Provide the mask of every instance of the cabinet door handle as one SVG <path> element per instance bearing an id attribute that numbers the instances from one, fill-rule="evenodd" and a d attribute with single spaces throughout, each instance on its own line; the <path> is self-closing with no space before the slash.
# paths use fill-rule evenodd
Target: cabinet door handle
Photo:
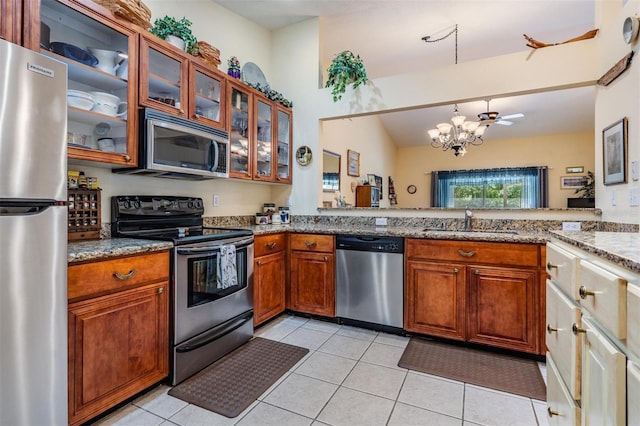
<path id="1" fill-rule="evenodd" d="M 546 328 L 549 335 L 550 334 L 554 332 L 558 332 L 558 329 L 553 327 L 549 324 L 548 323 Z"/>
<path id="2" fill-rule="evenodd" d="M 547 262 L 546 266 L 548 270 L 554 269 L 558 269 L 561 265 L 552 264 L 551 262 Z"/>
<path id="3" fill-rule="evenodd" d="M 178 110 L 181 115 L 184 115 L 185 113 L 184 109 L 181 108 Z"/>
<path id="4" fill-rule="evenodd" d="M 574 323 L 572 326 L 572 330 L 573 334 L 577 336 L 580 333 L 586 333 L 587 331 L 586 329 L 578 327 L 577 324 Z"/>
<path id="5" fill-rule="evenodd" d="M 113 275 L 118 279 L 123 281 L 131 278 L 135 275 L 137 271 L 134 269 L 132 269 L 129 273 L 125 274 L 123 274 L 116 272 Z"/>
<path id="6" fill-rule="evenodd" d="M 579 290 L 579 294 L 581 298 L 582 299 L 586 299 L 587 296 L 594 296 L 597 294 L 593 291 L 589 291 L 585 286 L 580 286 Z"/>
<path id="7" fill-rule="evenodd" d="M 158 294 L 162 294 L 164 292 L 164 288 L 163 287 L 159 287 L 161 288 L 158 288 L 157 292 Z"/>
<path id="8" fill-rule="evenodd" d="M 324 256 L 324 261 L 328 261 L 328 256 Z"/>
<path id="9" fill-rule="evenodd" d="M 307 248 L 313 248 L 317 246 L 317 242 L 315 241 L 306 241 L 304 242 Z"/>
<path id="10" fill-rule="evenodd" d="M 480 275 L 480 270 L 478 269 L 474 269 L 474 274 L 476 275 Z"/>
<path id="11" fill-rule="evenodd" d="M 131 160 L 131 158 L 128 154 L 124 156 L 124 158 L 126 162 L 130 162 Z"/>
<path id="12" fill-rule="evenodd" d="M 266 246 L 268 249 L 274 249 L 276 247 L 277 243 L 275 242 L 270 242 L 272 243 L 267 243 Z"/>
<path id="13" fill-rule="evenodd" d="M 558 416 L 561 414 L 559 412 L 554 410 L 550 407 L 548 407 L 547 410 L 549 417 Z"/>
<path id="14" fill-rule="evenodd" d="M 261 266 L 262 265 L 262 261 L 260 260 L 258 260 L 257 263 L 258 266 Z"/>
<path id="15" fill-rule="evenodd" d="M 459 268 L 455 267 L 453 268 L 453 272 L 457 274 L 459 272 Z"/>
<path id="16" fill-rule="evenodd" d="M 467 252 L 461 249 L 458 250 L 459 255 L 463 256 L 464 257 L 470 257 L 474 256 L 476 252 L 472 250 L 472 251 Z"/>

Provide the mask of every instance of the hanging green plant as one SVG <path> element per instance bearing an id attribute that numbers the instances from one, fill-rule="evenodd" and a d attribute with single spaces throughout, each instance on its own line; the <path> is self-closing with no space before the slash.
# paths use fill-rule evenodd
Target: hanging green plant
<path id="1" fill-rule="evenodd" d="M 366 84 L 368 80 L 366 70 L 363 62 L 359 55 L 355 55 L 350 51 L 343 51 L 335 57 L 327 70 L 328 76 L 325 88 L 333 87 L 332 92 L 334 103 L 341 99 L 346 90 L 347 85 L 352 84 L 354 89 L 361 85 Z"/>
<path id="2" fill-rule="evenodd" d="M 192 22 L 185 17 L 179 20 L 166 15 L 162 18 L 155 19 L 153 26 L 149 31 L 153 34 L 164 40 L 171 35 L 181 38 L 185 43 L 185 51 L 189 53 L 197 52 L 198 48 L 197 41 L 191 30 Z"/>

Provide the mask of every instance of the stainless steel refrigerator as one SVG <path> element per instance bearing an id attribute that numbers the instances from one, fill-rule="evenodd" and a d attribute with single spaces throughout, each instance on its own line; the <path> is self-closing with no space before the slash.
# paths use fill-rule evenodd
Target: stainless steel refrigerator
<path id="1" fill-rule="evenodd" d="M 0 425 L 64 425 L 68 424 L 67 403 L 67 226 L 66 188 L 67 162 L 66 138 L 67 124 L 67 65 L 0 39 Z"/>

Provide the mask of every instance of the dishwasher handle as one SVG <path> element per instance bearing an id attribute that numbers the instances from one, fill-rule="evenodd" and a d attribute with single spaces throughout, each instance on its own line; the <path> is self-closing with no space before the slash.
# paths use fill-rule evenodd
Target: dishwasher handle
<path id="1" fill-rule="evenodd" d="M 361 235 L 336 235 L 336 249 L 341 250 L 388 253 L 404 253 L 404 238 L 400 237 L 377 236 Z"/>

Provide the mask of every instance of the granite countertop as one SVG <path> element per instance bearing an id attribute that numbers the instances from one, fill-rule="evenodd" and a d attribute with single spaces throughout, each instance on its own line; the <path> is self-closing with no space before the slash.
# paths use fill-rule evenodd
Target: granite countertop
<path id="1" fill-rule="evenodd" d="M 640 233 L 626 232 L 596 232 L 562 231 L 551 231 L 551 235 L 563 241 L 595 255 L 611 261 L 636 273 L 640 273 Z"/>
<path id="2" fill-rule="evenodd" d="M 408 238 L 421 238 L 437 240 L 453 240 L 545 244 L 552 236 L 640 274 L 640 234 L 631 232 L 591 232 L 569 231 L 553 231 L 538 233 L 531 233 L 519 231 L 477 230 L 471 232 L 457 231 L 427 230 L 422 227 L 357 227 L 332 224 L 284 224 L 282 225 L 255 225 L 247 227 L 257 235 L 265 235 L 283 232 L 292 232 L 326 234 L 373 235 L 398 236 Z M 68 262 L 70 263 L 165 250 L 173 247 L 172 242 L 124 238 L 114 238 L 92 241 L 70 242 L 68 246 Z"/>
<path id="3" fill-rule="evenodd" d="M 68 244 L 68 263 L 99 260 L 119 256 L 123 256 L 171 249 L 174 243 L 163 241 L 158 241 L 124 238 L 113 238 L 111 239 L 93 240 L 70 242 Z"/>

